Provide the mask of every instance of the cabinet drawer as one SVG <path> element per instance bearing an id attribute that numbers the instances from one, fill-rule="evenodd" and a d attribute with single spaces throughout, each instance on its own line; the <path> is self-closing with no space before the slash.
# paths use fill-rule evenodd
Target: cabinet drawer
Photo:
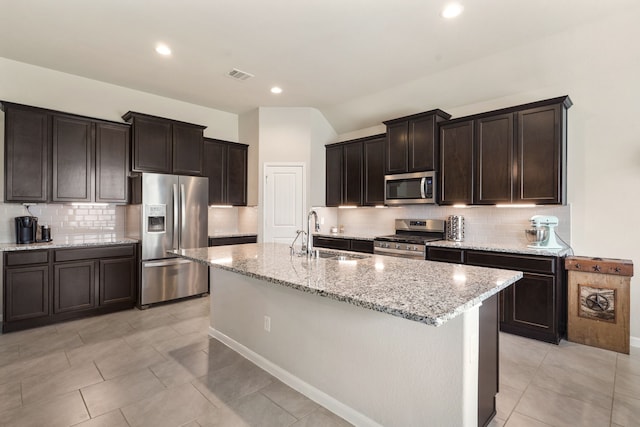
<path id="1" fill-rule="evenodd" d="M 236 237 L 230 237 L 208 238 L 208 246 L 211 247 L 215 246 L 232 245 L 240 244 L 257 243 L 257 236 L 240 236 Z"/>
<path id="2" fill-rule="evenodd" d="M 58 262 L 79 260 L 116 257 L 129 257 L 134 256 L 135 253 L 133 245 L 124 245 L 122 246 L 88 247 L 73 249 L 62 249 L 54 251 L 54 262 Z"/>
<path id="3" fill-rule="evenodd" d="M 463 264 L 464 262 L 465 254 L 464 250 L 458 249 L 428 247 L 428 260 Z"/>
<path id="4" fill-rule="evenodd" d="M 556 257 L 516 255 L 474 251 L 467 251 L 467 264 L 471 265 L 506 269 L 517 270 L 528 272 L 537 273 L 555 274 L 556 270 Z"/>
<path id="5" fill-rule="evenodd" d="M 27 250 L 25 251 L 17 251 L 7 252 L 5 256 L 5 266 L 12 266 L 32 264 L 43 264 L 48 262 L 49 250 Z"/>
<path id="6" fill-rule="evenodd" d="M 365 240 L 357 240 L 353 239 L 355 240 L 351 240 L 351 250 L 354 251 L 366 253 L 373 253 L 373 247 L 374 249 L 373 241 Z"/>
<path id="7" fill-rule="evenodd" d="M 350 239 L 332 238 L 328 237 L 314 236 L 314 246 L 318 247 L 342 250 L 350 250 Z"/>

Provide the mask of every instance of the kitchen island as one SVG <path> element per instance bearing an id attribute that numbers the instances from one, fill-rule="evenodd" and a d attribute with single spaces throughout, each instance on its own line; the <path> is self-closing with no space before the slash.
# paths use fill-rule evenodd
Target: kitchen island
<path id="1" fill-rule="evenodd" d="M 497 338 L 497 308 L 495 294 L 521 278 L 520 272 L 388 257 L 324 251 L 325 258 L 292 257 L 286 244 L 248 244 L 233 246 L 180 250 L 173 253 L 211 266 L 211 334 L 286 383 L 356 425 L 411 426 L 415 425 L 476 426 L 479 422 L 479 377 L 483 340 L 478 337 L 487 330 Z M 492 382 L 497 383 L 497 354 L 494 347 Z M 483 312 L 483 307 L 491 307 L 488 318 Z"/>

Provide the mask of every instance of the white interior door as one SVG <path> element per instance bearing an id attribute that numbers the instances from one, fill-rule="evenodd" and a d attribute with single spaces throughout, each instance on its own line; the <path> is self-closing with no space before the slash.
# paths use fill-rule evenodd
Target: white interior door
<path id="1" fill-rule="evenodd" d="M 273 242 L 290 244 L 295 237 L 296 231 L 303 228 L 304 206 L 304 165 L 278 166 L 265 165 L 264 171 L 265 179 L 264 204 L 264 242 Z"/>

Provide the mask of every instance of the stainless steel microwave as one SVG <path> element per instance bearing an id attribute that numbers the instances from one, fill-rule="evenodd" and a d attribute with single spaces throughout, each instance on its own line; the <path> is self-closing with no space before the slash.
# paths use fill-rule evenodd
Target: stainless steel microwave
<path id="1" fill-rule="evenodd" d="M 385 176 L 385 205 L 391 205 L 414 204 L 436 204 L 436 171 L 429 171 L 427 172 L 422 172 L 388 175 Z"/>

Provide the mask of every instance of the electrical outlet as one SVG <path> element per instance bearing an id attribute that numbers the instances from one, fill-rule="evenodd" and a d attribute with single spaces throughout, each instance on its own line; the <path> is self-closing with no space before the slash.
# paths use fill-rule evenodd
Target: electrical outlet
<path id="1" fill-rule="evenodd" d="M 268 316 L 264 316 L 264 329 L 265 331 L 270 332 L 271 324 L 271 318 Z"/>
<path id="2" fill-rule="evenodd" d="M 323 225 L 324 225 L 325 219 L 326 218 L 322 217 L 320 219 L 320 224 Z"/>

